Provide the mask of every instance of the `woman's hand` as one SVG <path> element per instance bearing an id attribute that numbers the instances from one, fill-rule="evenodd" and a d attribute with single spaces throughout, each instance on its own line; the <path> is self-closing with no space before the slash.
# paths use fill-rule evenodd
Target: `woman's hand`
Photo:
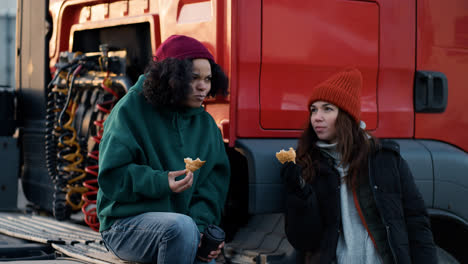
<path id="1" fill-rule="evenodd" d="M 173 193 L 179 193 L 184 191 L 191 187 L 193 183 L 193 172 L 192 172 L 188 170 L 181 170 L 177 171 L 169 171 L 168 176 L 169 186 Z M 182 179 L 177 181 L 176 182 L 175 178 L 180 176 L 185 174 L 187 175 Z"/>
<path id="2" fill-rule="evenodd" d="M 224 240 L 218 247 L 218 249 L 214 251 L 211 251 L 207 258 L 200 257 L 198 256 L 199 259 L 205 262 L 210 262 L 212 260 L 217 258 L 221 252 L 221 251 L 225 244 Z M 198 247 L 202 246 L 201 245 L 202 237 L 203 237 L 203 233 L 201 233 L 200 243 L 199 243 Z"/>
<path id="3" fill-rule="evenodd" d="M 300 165 L 295 164 L 292 162 L 286 162 L 283 166 L 280 173 L 281 173 L 281 177 L 285 183 L 287 188 L 289 192 L 295 192 L 299 191 L 303 189 L 305 185 L 305 181 L 302 177 L 302 169 Z"/>

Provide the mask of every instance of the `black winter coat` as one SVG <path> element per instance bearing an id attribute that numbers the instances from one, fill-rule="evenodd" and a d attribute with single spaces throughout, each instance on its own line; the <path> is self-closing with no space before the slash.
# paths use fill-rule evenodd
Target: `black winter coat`
<path id="1" fill-rule="evenodd" d="M 415 184 L 414 180 L 406 162 L 400 155 L 396 143 L 386 143 L 378 147 L 368 159 L 369 182 L 377 208 L 387 231 L 387 238 L 395 263 L 437 263 L 437 256 L 432 234 L 428 215 L 422 197 Z M 323 156 L 320 162 L 316 177 L 312 184 L 306 184 L 304 188 L 292 190 L 288 187 L 287 201 L 285 215 L 286 222 L 285 229 L 288 240 L 294 248 L 301 252 L 303 256 L 312 256 L 312 262 L 323 263 L 330 263 L 336 259 L 336 251 L 341 223 L 339 174 L 334 167 L 331 159 Z M 290 164 L 281 171 L 283 179 L 288 178 L 289 174 L 300 174 L 300 170 L 294 165 Z"/>

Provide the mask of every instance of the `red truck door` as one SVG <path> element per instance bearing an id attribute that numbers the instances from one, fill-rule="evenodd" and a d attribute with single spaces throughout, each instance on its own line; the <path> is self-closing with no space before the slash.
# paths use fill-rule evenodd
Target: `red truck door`
<path id="1" fill-rule="evenodd" d="M 367 124 L 367 128 L 373 131 L 377 126 L 378 111 L 377 102 L 377 87 L 379 64 L 379 8 L 378 3 L 354 1 L 311 1 L 307 0 L 287 1 L 263 0 L 262 27 L 262 43 L 260 89 L 260 126 L 266 130 L 281 130 L 302 129 L 307 118 L 307 101 L 313 87 L 334 73 L 348 66 L 356 66 L 363 74 L 362 111 L 362 118 Z"/>
<path id="2" fill-rule="evenodd" d="M 439 140 L 450 143 L 468 152 L 468 116 L 466 112 L 466 107 L 468 96 L 467 82 L 468 64 L 468 2 L 464 0 L 447 1 L 431 0 L 417 0 L 417 60 L 416 71 L 433 71 L 442 73 L 447 77 L 448 91 L 447 107 L 443 113 L 415 113 L 415 138 Z"/>

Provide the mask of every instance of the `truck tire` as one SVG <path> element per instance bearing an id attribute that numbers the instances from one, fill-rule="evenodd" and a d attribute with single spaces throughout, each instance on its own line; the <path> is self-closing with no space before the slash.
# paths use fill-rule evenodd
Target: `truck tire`
<path id="1" fill-rule="evenodd" d="M 452 255 L 443 249 L 439 247 L 437 247 L 438 261 L 439 264 L 460 264 Z"/>

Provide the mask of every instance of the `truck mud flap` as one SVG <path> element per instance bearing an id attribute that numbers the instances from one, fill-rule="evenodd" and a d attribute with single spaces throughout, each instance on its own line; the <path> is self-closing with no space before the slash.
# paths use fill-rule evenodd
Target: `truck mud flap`
<path id="1" fill-rule="evenodd" d="M 0 233 L 13 237 L 50 245 L 59 252 L 67 256 L 92 263 L 102 264 L 113 263 L 130 263 L 125 261 L 120 260 L 107 250 L 99 233 L 92 230 L 89 227 L 68 221 L 61 222 L 49 217 L 30 215 L 19 213 L 2 213 L 0 215 Z"/>
<path id="2" fill-rule="evenodd" d="M 16 125 L 14 118 L 15 114 L 15 90 L 8 90 L 0 88 L 0 124 L 1 122 L 0 129 L 0 136 L 11 136 L 15 133 Z"/>

